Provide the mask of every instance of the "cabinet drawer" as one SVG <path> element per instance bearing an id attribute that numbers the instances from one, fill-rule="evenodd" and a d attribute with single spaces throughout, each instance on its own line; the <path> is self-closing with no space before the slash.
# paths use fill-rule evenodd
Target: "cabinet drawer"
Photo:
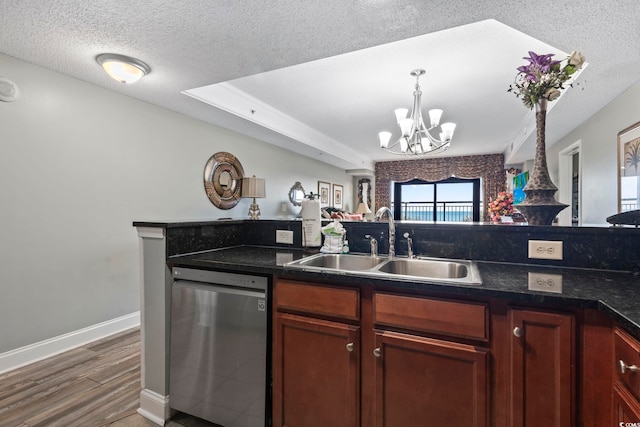
<path id="1" fill-rule="evenodd" d="M 615 358 L 617 377 L 626 386 L 636 399 L 640 399 L 640 371 L 634 372 L 633 366 L 640 368 L 640 343 L 625 332 L 616 328 L 614 336 L 615 344 Z M 622 371 L 622 366 L 625 366 L 624 373 Z"/>
<path id="2" fill-rule="evenodd" d="M 278 310 L 287 310 L 321 316 L 337 317 L 352 320 L 359 320 L 360 316 L 360 297 L 358 289 L 348 288 L 336 288 L 319 285 L 308 284 L 300 282 L 287 280 L 280 280 L 276 282 L 275 291 L 275 296 L 276 306 Z"/>
<path id="3" fill-rule="evenodd" d="M 488 324 L 489 312 L 488 303 L 462 302 L 452 300 L 406 296 L 401 296 L 385 293 L 374 293 L 374 320 L 377 325 L 393 326 L 416 331 L 428 332 L 483 341 L 489 341 Z"/>

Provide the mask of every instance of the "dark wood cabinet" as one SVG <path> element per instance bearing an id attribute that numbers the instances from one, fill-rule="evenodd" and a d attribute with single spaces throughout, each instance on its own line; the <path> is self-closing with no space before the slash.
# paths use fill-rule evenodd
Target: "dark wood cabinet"
<path id="1" fill-rule="evenodd" d="M 639 422 L 640 373 L 615 373 L 613 368 L 614 348 L 611 323 L 606 315 L 591 309 L 550 309 L 532 304 L 515 306 L 503 299 L 451 297 L 447 295 L 395 290 L 384 287 L 316 283 L 275 277 L 273 296 L 273 427 L 441 427 L 598 427 L 609 424 L 613 417 L 614 424 Z M 626 366 L 640 365 L 640 344 L 619 330 L 616 335 L 616 356 L 624 359 Z"/>
<path id="2" fill-rule="evenodd" d="M 376 330 L 374 355 L 376 359 L 375 370 L 375 427 L 414 426 L 456 426 L 483 427 L 487 425 L 488 408 L 488 351 L 473 346 L 405 334 Z"/>
<path id="3" fill-rule="evenodd" d="M 359 327 L 347 324 L 288 314 L 277 313 L 275 321 L 276 338 L 274 350 L 273 381 L 273 425 L 285 427 L 351 427 L 359 425 L 360 344 Z"/>
<path id="4" fill-rule="evenodd" d="M 324 427 L 328 426 L 351 427 L 360 425 L 360 302 L 360 294 L 357 288 L 321 286 L 293 280 L 281 280 L 274 283 L 273 361 L 272 402 L 274 427 Z"/>
<path id="5" fill-rule="evenodd" d="M 273 425 L 279 427 L 373 426 L 380 427 L 412 427 L 435 426 L 486 427 L 489 419 L 489 350 L 481 347 L 488 341 L 488 304 L 373 291 L 351 287 L 337 287 L 281 279 L 274 282 L 274 290 Z M 458 340 L 479 342 L 479 346 L 462 342 Z"/>
<path id="6" fill-rule="evenodd" d="M 640 426 L 640 403 L 625 387 L 620 384 L 615 384 L 613 392 L 614 414 L 615 419 L 613 425 L 625 427 L 634 425 L 633 422 Z"/>
<path id="7" fill-rule="evenodd" d="M 613 398 L 614 414 L 614 425 L 623 427 L 634 425 L 640 426 L 640 342 L 619 328 L 615 328 L 613 335 L 615 360 L 613 369 L 614 371 Z"/>
<path id="8" fill-rule="evenodd" d="M 508 313 L 510 331 L 509 402 L 509 427 L 572 427 L 575 421 L 575 339 L 574 316 L 570 314 L 515 308 L 511 308 Z"/>

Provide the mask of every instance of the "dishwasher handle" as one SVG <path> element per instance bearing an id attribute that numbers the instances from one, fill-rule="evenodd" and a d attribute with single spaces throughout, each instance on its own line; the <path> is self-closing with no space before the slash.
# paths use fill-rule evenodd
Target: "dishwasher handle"
<path id="1" fill-rule="evenodd" d="M 262 291 L 258 291 L 250 289 L 213 284 L 183 280 L 174 280 L 174 286 L 177 286 L 192 289 L 196 289 L 205 291 L 222 293 L 226 294 L 262 298 L 266 298 L 266 293 Z"/>

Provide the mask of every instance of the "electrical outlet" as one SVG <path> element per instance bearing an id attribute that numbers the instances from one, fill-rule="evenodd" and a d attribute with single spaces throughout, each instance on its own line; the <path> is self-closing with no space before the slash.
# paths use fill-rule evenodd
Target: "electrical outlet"
<path id="1" fill-rule="evenodd" d="M 563 241 L 552 241 L 532 240 L 528 240 L 528 257 L 531 259 L 538 259 L 559 260 L 563 259 Z"/>
<path id="2" fill-rule="evenodd" d="M 562 275 L 554 274 L 532 273 L 528 273 L 528 286 L 529 290 L 538 291 L 558 293 L 562 293 Z"/>
<path id="3" fill-rule="evenodd" d="M 293 244 L 293 231 L 289 230 L 276 230 L 276 243 L 291 244 Z"/>
<path id="4" fill-rule="evenodd" d="M 280 266 L 293 261 L 293 253 L 284 253 L 276 252 L 276 265 Z"/>

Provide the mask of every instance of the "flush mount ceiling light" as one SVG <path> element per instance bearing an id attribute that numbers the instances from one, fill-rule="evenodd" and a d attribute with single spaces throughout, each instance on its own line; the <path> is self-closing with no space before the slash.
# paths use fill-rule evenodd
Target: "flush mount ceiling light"
<path id="1" fill-rule="evenodd" d="M 390 153 L 408 156 L 421 156 L 438 152 L 448 149 L 456 126 L 455 122 L 439 124 L 443 111 L 439 109 L 433 109 L 429 111 L 430 121 L 430 127 L 426 129 L 421 112 L 421 97 L 422 93 L 419 84 L 419 77 L 426 73 L 422 68 L 411 71 L 410 75 L 416 77 L 413 108 L 411 115 L 407 117 L 408 109 L 400 108 L 395 110 L 396 119 L 401 131 L 402 136 L 390 146 L 391 132 L 384 131 L 379 133 L 380 147 Z M 430 132 L 440 126 L 439 138 L 434 137 Z"/>
<path id="2" fill-rule="evenodd" d="M 143 62 L 137 59 L 123 55 L 108 53 L 97 55 L 96 60 L 104 69 L 110 77 L 122 83 L 134 83 L 151 71 L 149 66 Z"/>

